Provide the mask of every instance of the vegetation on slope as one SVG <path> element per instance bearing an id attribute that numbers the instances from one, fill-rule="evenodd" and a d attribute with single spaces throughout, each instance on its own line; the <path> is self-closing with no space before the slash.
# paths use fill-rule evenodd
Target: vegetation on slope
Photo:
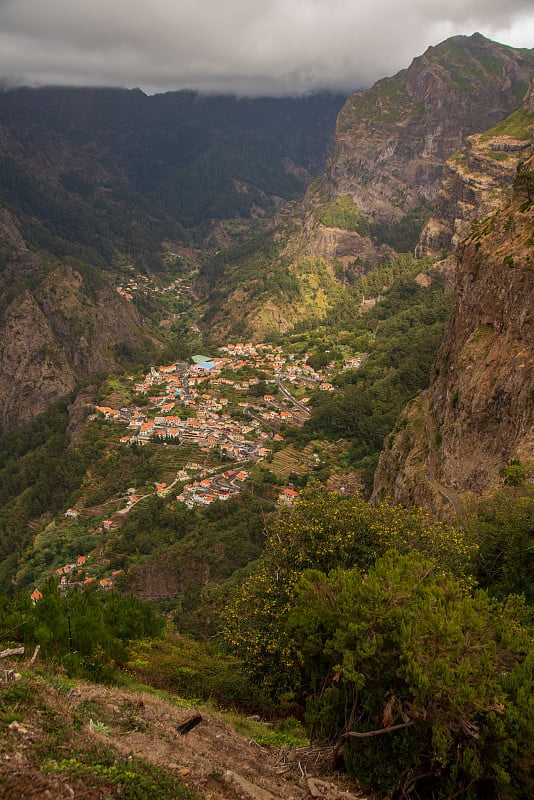
<path id="1" fill-rule="evenodd" d="M 369 353 L 359 369 L 341 373 L 334 381 L 339 392 L 316 392 L 311 398 L 312 414 L 302 429 L 290 434 L 296 441 L 305 441 L 311 438 L 347 439 L 351 441 L 350 464 L 364 470 L 369 486 L 385 436 L 393 429 L 401 409 L 418 391 L 428 386 L 430 368 L 441 340 L 451 307 L 451 299 L 437 279 L 428 287 L 422 288 L 407 271 L 402 278 L 392 279 L 391 265 L 367 276 L 355 284 L 351 294 L 329 313 L 330 329 L 337 330 L 337 341 L 349 336 L 354 348 Z M 393 280 L 392 284 L 373 308 L 361 315 L 360 308 L 363 292 L 379 293 L 382 285 Z M 317 342 L 320 337 L 320 326 L 316 333 L 308 335 Z"/>
<path id="2" fill-rule="evenodd" d="M 88 462 L 79 451 L 70 448 L 67 434 L 69 397 L 52 405 L 27 428 L 10 433 L 0 440 L 0 581 L 4 588 L 10 584 L 13 579 L 21 558 L 31 541 L 32 533 L 29 522 L 45 513 L 54 513 L 67 503 L 72 493 L 81 484 Z"/>
<path id="3" fill-rule="evenodd" d="M 484 590 L 471 588 L 477 547 L 470 534 L 440 526 L 417 512 L 384 506 L 374 510 L 362 501 L 315 493 L 306 495 L 273 526 L 263 558 L 227 609 L 228 640 L 254 677 L 262 676 L 275 696 L 289 689 L 308 697 L 306 716 L 313 740 L 343 747 L 346 767 L 366 788 L 383 790 L 392 798 L 419 797 L 523 798 L 532 790 L 532 753 L 530 743 L 534 725 L 534 651 L 531 633 L 524 626 L 527 609 L 520 597 L 509 597 L 504 603 L 493 599 Z M 488 555 L 487 539 L 479 552 Z"/>
<path id="4" fill-rule="evenodd" d="M 287 200 L 302 194 L 308 179 L 322 166 L 337 112 L 344 98 L 326 93 L 319 96 L 275 99 L 265 98 L 205 97 L 186 91 L 147 96 L 141 92 L 112 89 L 27 88 L 0 92 L 0 108 L 8 135 L 0 163 L 0 198 L 21 220 L 28 243 L 62 257 L 78 257 L 107 268 L 119 254 L 146 270 L 161 269 L 161 242 L 188 240 L 186 229 L 196 229 L 200 236 L 208 234 L 215 219 L 250 218 L 256 211 L 271 212 L 280 198 Z M 47 169 L 43 170 L 38 155 L 45 149 Z"/>

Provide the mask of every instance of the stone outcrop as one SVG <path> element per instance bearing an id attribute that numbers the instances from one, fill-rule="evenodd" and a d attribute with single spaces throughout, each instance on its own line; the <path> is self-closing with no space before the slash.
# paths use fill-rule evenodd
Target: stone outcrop
<path id="1" fill-rule="evenodd" d="M 534 405 L 532 398 L 534 375 L 534 157 L 530 156 L 522 165 L 511 190 L 511 196 L 492 216 L 475 226 L 458 250 L 454 309 L 434 367 L 429 389 L 406 410 L 396 432 L 386 444 L 375 478 L 374 498 L 386 496 L 403 503 L 420 502 L 443 514 L 454 505 L 454 498 L 467 492 L 482 493 L 500 483 L 500 471 L 513 459 L 534 465 Z"/>
<path id="2" fill-rule="evenodd" d="M 528 155 L 534 126 L 534 78 L 522 106 L 508 118 L 487 131 L 470 136 L 462 149 L 447 160 L 444 170 L 442 182 L 432 216 L 422 231 L 416 251 L 419 256 L 426 254 L 436 256 L 455 248 L 468 234 L 475 219 L 481 220 L 494 213 L 510 193 L 519 163 Z"/>
<path id="3" fill-rule="evenodd" d="M 0 215 L 0 247 L 3 257 L 0 283 L 0 432 L 5 432 L 30 421 L 51 403 L 68 393 L 79 383 L 98 373 L 115 371 L 119 368 L 118 353 L 126 348 L 147 348 L 154 344 L 142 329 L 142 321 L 134 306 L 121 298 L 102 275 L 90 272 L 84 275 L 68 263 L 53 265 L 28 249 L 21 235 L 14 217 L 4 210 Z"/>

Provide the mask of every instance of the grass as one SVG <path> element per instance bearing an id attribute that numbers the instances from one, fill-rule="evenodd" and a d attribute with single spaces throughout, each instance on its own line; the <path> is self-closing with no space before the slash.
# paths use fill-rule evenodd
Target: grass
<path id="1" fill-rule="evenodd" d="M 272 724 L 265 723 L 248 718 L 225 715 L 226 719 L 239 734 L 251 739 L 260 746 L 277 748 L 285 746 L 296 747 L 305 747 L 309 745 L 309 738 L 302 724 L 292 716 L 282 721 Z"/>
<path id="2" fill-rule="evenodd" d="M 486 154 L 488 157 L 496 161 L 501 161 L 503 162 L 509 160 L 512 156 L 512 154 L 502 151 L 497 151 L 489 150 Z"/>
<path id="3" fill-rule="evenodd" d="M 85 783 L 112 792 L 106 797 L 116 797 L 122 800 L 179 800 L 177 799 L 190 800 L 195 797 L 172 772 L 135 756 L 117 757 L 113 763 L 109 763 L 110 755 L 107 748 L 94 746 L 87 749 L 73 757 L 61 759 L 49 758 L 45 760 L 43 767 L 45 771 L 60 775 L 70 781 L 81 780 Z"/>
<path id="4" fill-rule="evenodd" d="M 527 140 L 531 138 L 532 134 L 532 127 L 534 124 L 534 113 L 529 112 L 525 109 L 521 108 L 489 130 L 482 134 L 481 141 L 487 141 L 498 136 L 507 136 L 515 138 L 519 140 Z"/>
<path id="5" fill-rule="evenodd" d="M 259 687 L 253 685 L 241 669 L 236 659 L 225 655 L 209 643 L 196 641 L 186 636 L 169 635 L 162 640 L 134 643 L 131 647 L 130 660 L 127 666 L 129 678 L 145 684 L 150 683 L 155 689 L 181 696 L 187 706 L 212 703 L 219 708 L 242 709 L 248 713 L 265 713 L 271 706 Z"/>
<path id="6" fill-rule="evenodd" d="M 324 225 L 328 227 L 333 227 L 357 232 L 363 235 L 367 234 L 369 229 L 369 221 L 367 216 L 362 212 L 354 201 L 351 195 L 344 195 L 336 200 L 321 206 L 315 212 L 318 220 Z"/>
<path id="7" fill-rule="evenodd" d="M 15 719 L 24 727 L 38 730 L 38 735 L 32 734 L 32 746 L 24 750 L 32 768 L 59 776 L 79 791 L 81 783 L 85 789 L 96 789 L 108 800 L 192 800 L 196 797 L 171 770 L 133 755 L 124 756 L 117 751 L 111 741 L 100 742 L 92 737 L 90 733 L 105 736 L 111 731 L 106 722 L 99 720 L 88 725 L 87 717 L 92 704 L 84 703 L 75 708 L 65 705 L 66 694 L 71 685 L 64 682 L 56 675 L 41 674 L 27 677 L 17 683 L 0 685 L 0 734 L 3 738 L 2 747 L 7 752 L 12 747 L 12 735 L 7 726 Z"/>

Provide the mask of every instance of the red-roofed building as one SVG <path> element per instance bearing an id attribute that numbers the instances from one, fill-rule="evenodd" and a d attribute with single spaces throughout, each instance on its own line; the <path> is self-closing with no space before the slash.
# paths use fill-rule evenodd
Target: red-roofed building
<path id="1" fill-rule="evenodd" d="M 290 505 L 294 502 L 297 497 L 298 499 L 298 493 L 292 489 L 286 488 L 280 494 L 278 498 L 278 503 L 285 505 Z"/>

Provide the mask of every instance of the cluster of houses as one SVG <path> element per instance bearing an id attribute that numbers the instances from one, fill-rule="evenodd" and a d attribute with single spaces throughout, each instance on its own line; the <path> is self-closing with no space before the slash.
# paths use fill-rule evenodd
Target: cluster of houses
<path id="1" fill-rule="evenodd" d="M 68 587 L 80 586 L 84 587 L 97 581 L 97 577 L 86 576 L 86 569 L 88 556 L 78 556 L 75 562 L 67 564 L 54 570 L 54 574 L 60 578 L 60 588 L 62 592 L 66 592 Z M 99 586 L 105 590 L 109 590 L 113 588 L 116 577 L 123 571 L 121 570 L 114 570 L 108 577 L 104 577 L 98 580 Z M 35 588 L 30 597 L 34 604 L 43 597 L 42 593 L 39 588 Z"/>
<path id="2" fill-rule="evenodd" d="M 127 408 L 115 409 L 97 405 L 96 410 L 108 419 L 126 424 L 127 431 L 120 442 L 144 444 L 149 441 L 168 443 L 193 443 L 203 450 L 214 449 L 234 462 L 255 462 L 267 456 L 272 450 L 267 445 L 282 439 L 278 431 L 281 423 L 302 421 L 306 398 L 298 401 L 280 384 L 281 379 L 288 384 L 302 383 L 326 390 L 334 388 L 327 380 L 306 364 L 307 353 L 298 359 L 295 355 L 284 355 L 282 348 L 265 344 L 240 343 L 219 348 L 219 357 L 196 356 L 192 365 L 181 363 L 151 369 L 140 381 L 131 376 L 135 392 L 147 396 L 149 402 L 142 408 Z M 177 474 L 173 484 L 158 483 L 155 487 L 156 495 L 166 496 L 178 481 L 182 486 L 178 499 L 188 506 L 209 505 L 217 500 L 226 500 L 240 493 L 248 477 L 248 472 L 237 466 L 224 471 L 207 468 L 195 462 L 189 462 Z M 86 556 L 79 556 L 76 561 L 55 570 L 63 587 L 93 583 L 97 578 L 86 575 Z M 236 380 L 235 373 L 246 368 L 264 372 L 266 383 L 278 384 L 283 396 L 282 400 L 272 393 L 250 400 L 250 390 L 260 381 L 256 376 Z M 235 419 L 225 411 L 229 401 L 224 395 L 226 389 L 236 393 L 247 392 L 249 400 L 237 403 L 247 415 L 247 419 Z M 293 489 L 284 488 L 278 498 L 279 505 L 290 505 L 299 496 Z M 107 589 L 112 587 L 119 570 L 99 580 L 100 587 Z M 126 508 L 117 513 L 125 513 L 139 500 L 134 489 L 129 489 Z M 357 368 L 364 358 L 360 356 L 345 360 L 344 368 Z M 139 287 L 133 278 L 119 290 L 127 292 Z M 111 531 L 117 525 L 111 520 L 103 520 L 103 532 Z M 34 603 L 43 596 L 36 588 L 31 596 Z M 65 516 L 77 517 L 75 509 L 67 509 Z"/>
<path id="3" fill-rule="evenodd" d="M 126 423 L 130 432 L 120 439 L 121 443 L 130 444 L 144 444 L 150 441 L 196 444 L 202 450 L 217 450 L 220 455 L 224 455 L 236 461 L 259 460 L 270 453 L 271 449 L 265 446 L 265 441 L 271 436 L 259 430 L 261 426 L 257 420 L 251 419 L 245 423 L 234 420 L 227 414 L 218 415 L 213 409 L 213 402 L 208 398 L 200 401 L 196 407 L 196 416 L 185 419 L 175 415 L 164 415 L 149 418 L 139 411 L 124 409 L 117 410 L 97 405 L 96 410 L 109 419 Z M 255 434 L 254 439 L 249 438 L 251 434 Z"/>
<path id="4" fill-rule="evenodd" d="M 124 444 L 144 444 L 150 441 L 168 444 L 193 444 L 205 451 L 213 450 L 234 462 L 252 462 L 261 460 L 272 452 L 272 443 L 282 440 L 279 430 L 282 423 L 301 424 L 309 413 L 305 397 L 298 402 L 281 383 L 292 384 L 301 383 L 326 390 L 333 390 L 332 385 L 306 363 L 307 353 L 299 357 L 294 354 L 284 355 L 282 347 L 259 343 L 238 343 L 220 347 L 218 357 L 194 356 L 192 364 L 178 363 L 151 369 L 140 380 L 130 376 L 135 392 L 148 398 L 144 407 L 115 409 L 105 406 L 96 406 L 97 411 L 113 421 L 125 423 L 128 429 L 119 441 Z M 266 394 L 250 400 L 251 389 L 261 381 L 253 373 L 265 375 L 264 382 L 278 385 L 281 395 Z M 237 419 L 227 412 L 228 397 L 224 395 L 230 392 L 247 418 Z M 362 357 L 346 359 L 345 367 L 355 368 L 360 365 Z M 193 489 L 186 495 L 187 499 L 213 496 Z M 248 377 L 238 380 L 235 373 L 248 368 Z M 235 399 L 243 391 L 250 399 L 241 401 Z M 214 496 L 232 496 L 231 486 L 227 495 L 216 492 Z"/>
<path id="5" fill-rule="evenodd" d="M 142 291 L 146 294 L 149 288 L 149 280 L 147 276 L 142 275 L 135 273 L 132 277 L 126 278 L 121 284 L 116 287 L 116 291 L 125 299 L 132 300 L 134 292 Z M 134 273 L 134 269 L 130 264 L 129 268 Z"/>
<path id="6" fill-rule="evenodd" d="M 199 479 L 185 484 L 177 499 L 190 507 L 194 505 L 209 505 L 216 500 L 224 501 L 239 494 L 243 488 L 248 475 L 247 471 L 230 469 L 220 473 L 209 475 L 210 470 L 204 471 Z M 190 477 L 186 469 L 177 474 L 183 473 L 182 477 Z"/>
<path id="7" fill-rule="evenodd" d="M 194 295 L 192 283 L 192 274 L 185 276 L 176 279 L 166 286 L 162 287 L 155 284 L 146 276 L 137 273 L 130 264 L 129 267 L 133 274 L 129 277 L 122 281 L 120 285 L 116 286 L 116 291 L 122 296 L 129 300 L 133 300 L 133 295 L 137 292 L 142 292 L 146 294 L 151 291 L 157 294 L 172 294 L 179 295 L 183 292 L 187 292 Z"/>

